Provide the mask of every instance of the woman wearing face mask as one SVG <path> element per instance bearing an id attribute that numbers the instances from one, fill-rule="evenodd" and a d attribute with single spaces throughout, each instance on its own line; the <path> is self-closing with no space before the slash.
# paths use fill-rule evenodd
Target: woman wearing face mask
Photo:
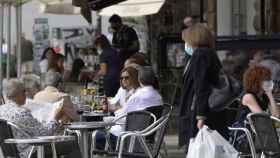
<path id="1" fill-rule="evenodd" d="M 242 105 L 242 113 L 244 118 L 239 118 L 244 120 L 246 119 L 246 115 L 251 112 L 254 113 L 258 113 L 266 111 L 268 108 L 272 115 L 279 118 L 279 112 L 280 109 L 277 109 L 277 106 L 272 94 L 273 86 L 273 82 L 271 79 L 271 73 L 269 69 L 265 67 L 261 66 L 255 66 L 248 68 L 245 72 L 243 78 L 243 82 L 245 93 L 242 98 L 241 101 Z"/>
<path id="2" fill-rule="evenodd" d="M 104 76 L 104 90 L 107 97 L 113 97 L 117 92 L 120 86 L 120 82 L 119 84 L 120 78 L 121 64 L 119 55 L 118 54 L 111 46 L 108 40 L 105 35 L 101 35 L 96 38 L 95 42 L 95 46 L 100 57 L 100 69 L 95 77 Z"/>
<path id="3" fill-rule="evenodd" d="M 219 80 L 219 73 L 221 68 L 221 64 L 216 53 L 214 48 L 214 44 L 215 40 L 213 35 L 209 28 L 202 24 L 197 23 L 184 30 L 182 33 L 182 37 L 185 42 L 185 50 L 186 56 L 191 56 L 185 68 L 183 79 L 183 84 L 180 103 L 179 122 L 179 145 L 181 146 L 186 145 L 186 152 L 187 152 L 190 139 L 196 136 L 198 130 L 202 128 L 205 123 L 209 128 L 217 131 L 226 138 L 228 137 L 228 132 L 226 123 L 225 118 L 226 120 L 225 111 L 214 112 L 210 111 L 208 101 L 209 96 L 211 93 L 213 86 L 217 85 L 217 81 Z"/>

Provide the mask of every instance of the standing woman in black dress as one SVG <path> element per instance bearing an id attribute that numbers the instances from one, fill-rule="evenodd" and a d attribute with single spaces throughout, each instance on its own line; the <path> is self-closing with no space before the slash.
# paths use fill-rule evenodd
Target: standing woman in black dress
<path id="1" fill-rule="evenodd" d="M 103 76 L 104 78 L 104 90 L 107 97 L 114 97 L 118 90 L 120 86 L 120 81 L 121 63 L 121 59 L 119 55 L 116 51 L 116 50 L 112 48 L 109 41 L 106 37 L 105 35 L 101 35 L 96 38 L 95 43 L 96 48 L 100 58 L 100 69 L 95 77 Z"/>
<path id="2" fill-rule="evenodd" d="M 210 128 L 218 131 L 222 135 L 227 138 L 228 134 L 225 118 L 225 111 L 215 112 L 210 111 L 208 101 L 209 96 L 212 90 L 212 87 L 216 85 L 219 78 L 219 72 L 222 67 L 214 48 L 215 39 L 211 31 L 203 24 L 197 23 L 182 32 L 182 37 L 185 42 L 185 53 L 189 56 L 191 56 L 189 62 L 186 67 L 184 73 L 183 83 L 183 87 L 181 95 L 180 105 L 179 122 L 179 145 L 181 146 L 186 145 L 186 153 L 187 151 L 190 138 L 195 137 L 199 129 L 206 125 Z"/>

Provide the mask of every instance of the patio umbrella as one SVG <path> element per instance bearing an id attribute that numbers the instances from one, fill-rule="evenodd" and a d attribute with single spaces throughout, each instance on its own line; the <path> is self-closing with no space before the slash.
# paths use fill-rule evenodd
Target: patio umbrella
<path id="1" fill-rule="evenodd" d="M 105 16 L 110 16 L 114 14 L 117 14 L 123 17 L 136 16 L 140 16 L 154 14 L 158 12 L 162 6 L 164 4 L 165 0 L 128 0 L 121 3 L 105 8 L 100 12 L 100 15 Z"/>
<path id="2" fill-rule="evenodd" d="M 73 0 L 38 0 L 43 3 L 42 10 L 44 13 L 57 14 L 82 14 L 83 17 L 90 23 L 92 23 L 91 10 L 90 10 L 88 5 L 87 4 L 87 0 L 78 0 L 79 4 L 78 2 L 79 6 L 78 7 L 73 5 L 73 4 L 75 0 L 71 1 Z"/>

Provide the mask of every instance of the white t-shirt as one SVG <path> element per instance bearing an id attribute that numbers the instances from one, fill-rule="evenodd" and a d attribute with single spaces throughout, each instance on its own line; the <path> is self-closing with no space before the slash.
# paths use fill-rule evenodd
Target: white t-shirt
<path id="1" fill-rule="evenodd" d="M 128 99 L 136 90 L 134 89 L 132 89 L 128 91 L 125 89 L 121 87 L 120 87 L 117 93 L 113 98 L 108 100 L 109 102 L 109 104 L 113 105 L 114 103 L 114 105 L 118 104 L 122 107 L 123 107 Z"/>
<path id="2" fill-rule="evenodd" d="M 120 109 L 115 112 L 116 117 L 123 115 L 129 112 L 141 110 L 145 109 L 149 107 L 158 106 L 163 104 L 162 98 L 158 91 L 151 86 L 147 86 L 139 88 L 138 88 L 135 93 L 131 95 L 131 96 L 127 101 L 125 105 Z M 115 125 L 110 129 L 110 133 L 111 133 L 116 136 L 119 136 L 122 131 L 124 131 L 124 126 L 119 125 Z M 120 119 L 119 123 L 125 123 L 125 118 L 121 120 Z"/>
<path id="3" fill-rule="evenodd" d="M 48 63 L 47 59 L 42 60 L 39 64 L 41 73 L 46 73 L 48 68 Z"/>
<path id="4" fill-rule="evenodd" d="M 136 92 L 129 98 L 124 107 L 123 110 L 124 113 L 141 110 L 145 109 L 149 107 L 158 106 L 163 104 L 162 98 L 158 91 L 151 86 L 145 86 L 136 90 Z"/>

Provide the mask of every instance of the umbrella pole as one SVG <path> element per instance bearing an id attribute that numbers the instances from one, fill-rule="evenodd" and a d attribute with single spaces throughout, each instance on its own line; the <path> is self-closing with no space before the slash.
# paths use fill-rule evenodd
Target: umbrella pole
<path id="1" fill-rule="evenodd" d="M 22 25 L 22 7 L 20 3 L 17 7 L 16 5 L 16 28 L 17 32 L 16 30 L 17 38 L 17 77 L 20 78 L 21 76 L 21 57 L 22 53 L 21 46 L 21 41 Z"/>
<path id="2" fill-rule="evenodd" d="M 4 29 L 3 31 L 4 25 L 4 4 L 2 3 L 0 7 L 0 83 L 1 81 L 0 86 L 0 90 L 2 93 L 2 86 L 3 88 L 2 84 L 3 82 L 2 83 L 3 79 L 2 68 L 2 63 L 3 49 L 2 50 L 3 46 L 3 33 Z"/>
<path id="3" fill-rule="evenodd" d="M 9 3 L 7 7 L 8 7 L 7 12 L 8 12 L 7 15 L 8 13 L 7 18 L 7 59 L 6 64 L 7 62 L 6 71 L 6 78 L 9 79 L 10 77 L 10 62 L 11 46 L 11 4 Z"/>

